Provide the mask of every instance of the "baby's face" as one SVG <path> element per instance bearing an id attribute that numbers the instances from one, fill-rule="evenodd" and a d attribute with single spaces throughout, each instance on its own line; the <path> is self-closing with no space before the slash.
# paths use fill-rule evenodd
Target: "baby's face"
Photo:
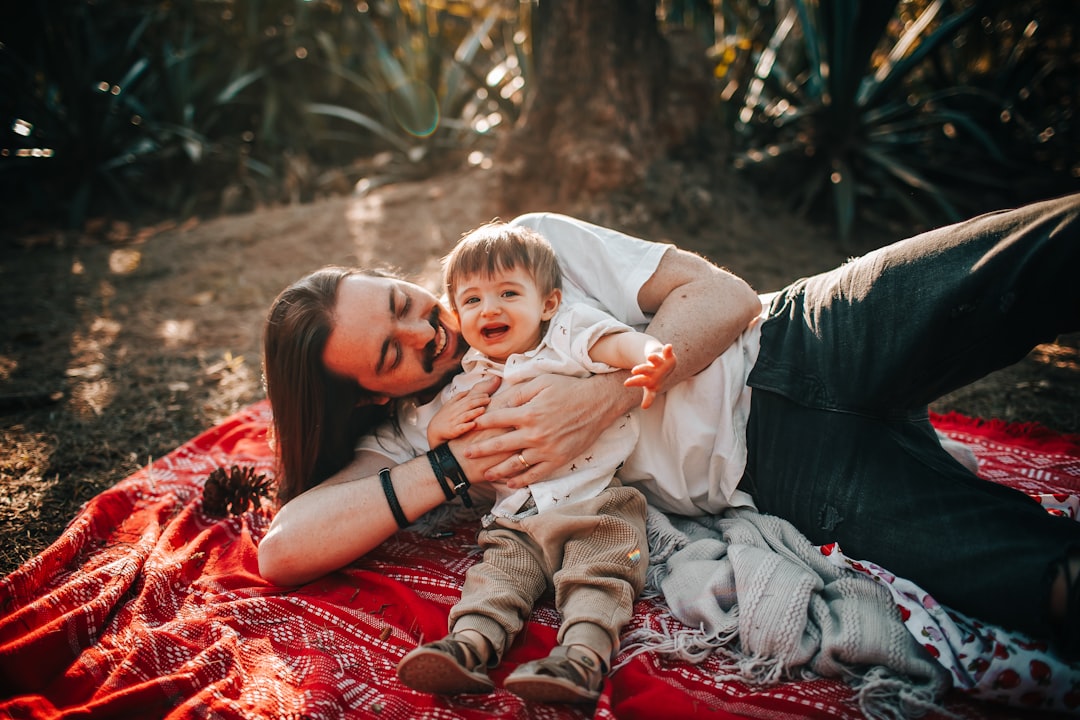
<path id="1" fill-rule="evenodd" d="M 511 354 L 527 352 L 537 346 L 542 336 L 542 323 L 553 316 L 558 307 L 561 294 L 557 290 L 545 297 L 537 287 L 532 275 L 522 267 L 490 274 L 478 273 L 463 277 L 457 284 L 454 293 L 454 301 L 460 321 L 461 331 L 469 345 L 494 360 L 504 363 Z"/>

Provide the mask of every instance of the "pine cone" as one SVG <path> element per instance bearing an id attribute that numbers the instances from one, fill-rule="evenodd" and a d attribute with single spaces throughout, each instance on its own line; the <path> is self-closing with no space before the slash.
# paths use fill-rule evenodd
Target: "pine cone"
<path id="1" fill-rule="evenodd" d="M 203 509 L 209 516 L 222 517 L 227 514 L 240 515 L 246 512 L 252 507 L 260 505 L 260 498 L 269 497 L 271 484 L 264 474 L 256 475 L 252 467 L 241 467 L 233 465 L 227 473 L 223 467 L 219 467 L 210 473 L 205 482 L 203 494 Z"/>

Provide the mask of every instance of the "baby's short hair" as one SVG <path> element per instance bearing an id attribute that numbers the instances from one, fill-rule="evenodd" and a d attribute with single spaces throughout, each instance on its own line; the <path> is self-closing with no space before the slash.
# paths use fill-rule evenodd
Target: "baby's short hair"
<path id="1" fill-rule="evenodd" d="M 454 287 L 465 277 L 479 273 L 489 277 L 497 272 L 520 268 L 526 270 L 532 277 L 543 297 L 562 287 L 562 274 L 554 249 L 542 235 L 531 228 L 496 221 L 486 224 L 464 234 L 452 251 L 443 260 L 443 273 L 445 289 L 454 308 Z"/>

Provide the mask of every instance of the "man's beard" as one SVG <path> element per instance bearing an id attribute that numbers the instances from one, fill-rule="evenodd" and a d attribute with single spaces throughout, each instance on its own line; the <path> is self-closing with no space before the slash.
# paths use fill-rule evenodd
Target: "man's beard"
<path id="1" fill-rule="evenodd" d="M 450 381 L 454 376 L 462 372 L 461 362 L 455 362 L 441 377 L 425 390 L 416 395 L 421 402 L 428 402 L 436 396 Z M 434 373 L 434 360 L 435 340 L 425 350 L 422 366 L 427 373 Z M 436 330 L 436 338 L 440 326 L 439 319 L 440 309 L 436 305 L 428 319 Z M 463 355 L 468 346 L 459 334 L 457 341 L 457 347 L 459 351 L 459 355 Z"/>
<path id="2" fill-rule="evenodd" d="M 430 374 L 434 369 L 434 365 L 436 345 L 439 337 L 441 324 L 439 318 L 440 318 L 441 308 L 439 304 L 435 304 L 430 312 L 428 320 L 434 331 L 434 335 L 432 341 L 426 346 L 422 362 L 422 367 L 425 372 Z"/>
<path id="3" fill-rule="evenodd" d="M 435 354 L 437 343 L 442 325 L 440 318 L 442 310 L 442 306 L 436 303 L 429 315 L 428 321 L 435 331 L 433 340 L 426 346 L 422 362 L 422 368 L 427 373 L 434 373 Z M 437 383 L 433 384 L 432 388 L 441 388 L 449 379 L 461 371 L 460 363 L 456 363 Z M 462 336 L 457 334 L 455 345 L 459 355 L 463 355 L 468 346 Z M 451 339 L 447 336 L 445 344 L 451 344 Z"/>

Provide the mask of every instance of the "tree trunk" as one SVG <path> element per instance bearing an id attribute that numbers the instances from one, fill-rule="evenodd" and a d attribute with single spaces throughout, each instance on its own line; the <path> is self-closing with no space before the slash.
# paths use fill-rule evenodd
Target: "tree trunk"
<path id="1" fill-rule="evenodd" d="M 657 25 L 655 0 L 541 0 L 536 7 L 533 25 L 534 68 L 531 99 L 520 125 L 500 149 L 498 160 L 505 175 L 506 202 L 515 210 L 553 208 L 579 212 L 613 192 L 639 190 L 650 164 L 673 146 L 686 140 L 688 123 L 700 122 L 701 113 L 672 115 L 669 48 Z"/>

